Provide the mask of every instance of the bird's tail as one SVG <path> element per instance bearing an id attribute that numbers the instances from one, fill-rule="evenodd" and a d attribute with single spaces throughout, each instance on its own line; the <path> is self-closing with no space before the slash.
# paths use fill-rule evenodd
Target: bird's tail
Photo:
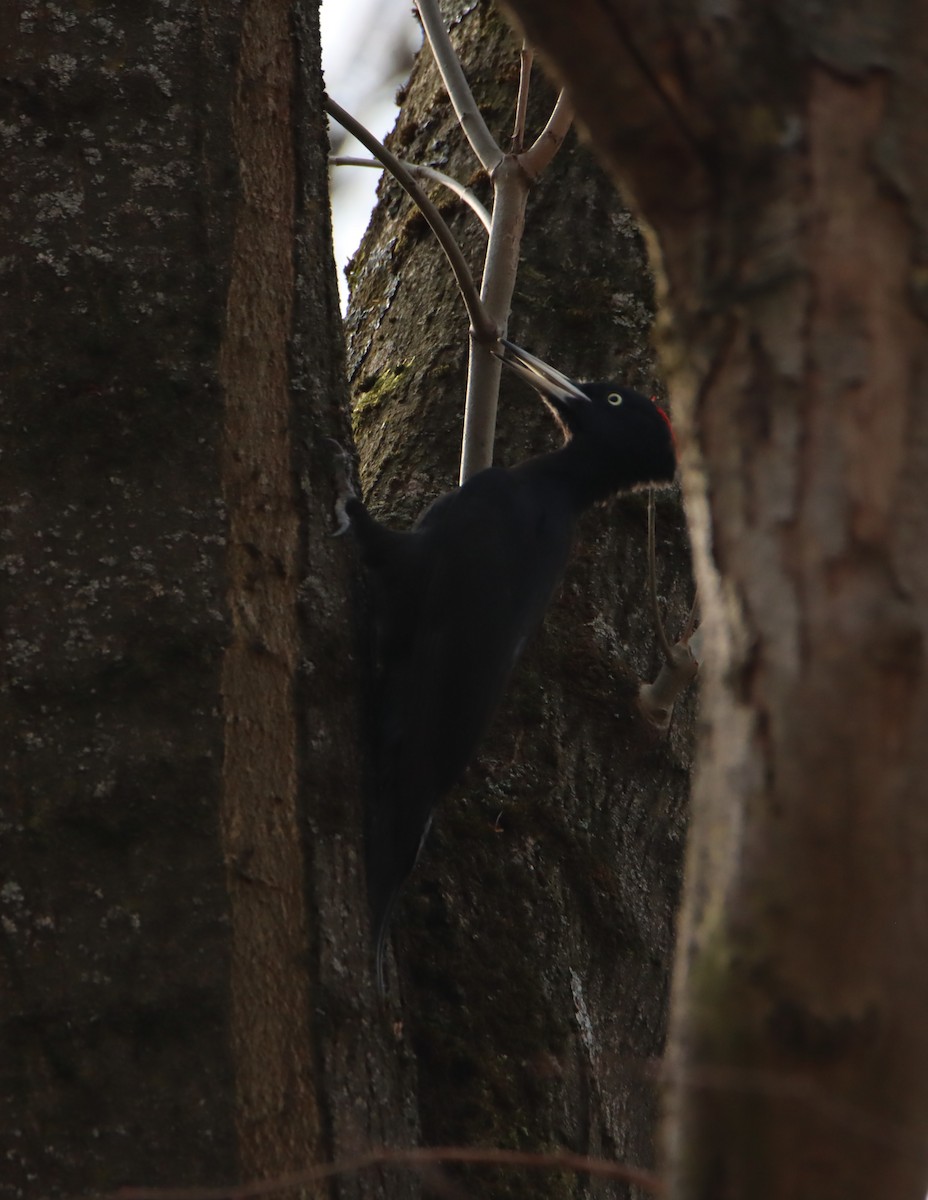
<path id="1" fill-rule="evenodd" d="M 399 891 L 398 887 L 392 891 L 384 905 L 379 906 L 379 911 L 374 912 L 372 925 L 374 934 L 375 956 L 375 977 L 378 991 L 381 995 L 385 995 L 384 961 L 391 916 Z"/>
<path id="2" fill-rule="evenodd" d="M 380 841 L 368 840 L 367 870 L 368 896 L 372 920 L 372 930 L 375 948 L 376 982 L 381 995 L 385 992 L 384 961 L 389 926 L 395 904 L 404 884 L 414 867 L 431 826 L 433 813 L 429 812 L 411 852 L 407 843 L 398 854 L 396 841 L 386 837 Z"/>

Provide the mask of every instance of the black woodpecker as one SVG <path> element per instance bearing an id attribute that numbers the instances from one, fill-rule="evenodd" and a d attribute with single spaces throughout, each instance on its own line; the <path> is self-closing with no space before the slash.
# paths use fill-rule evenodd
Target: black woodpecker
<path id="1" fill-rule="evenodd" d="M 369 576 L 375 631 L 375 676 L 372 725 L 372 792 L 367 801 L 367 871 L 379 986 L 383 987 L 383 953 L 391 910 L 426 838 L 437 802 L 455 785 L 474 755 L 524 645 L 541 620 L 565 568 L 580 514 L 596 502 L 642 485 L 671 483 L 677 466 L 670 420 L 652 399 L 614 382 L 577 384 L 510 342 L 501 342 L 501 360 L 538 390 L 566 434 L 563 447 L 508 468 L 490 467 L 430 504 L 407 533 L 390 530 L 371 517 L 360 500 L 347 489 L 339 500 L 340 532 L 352 528 Z"/>

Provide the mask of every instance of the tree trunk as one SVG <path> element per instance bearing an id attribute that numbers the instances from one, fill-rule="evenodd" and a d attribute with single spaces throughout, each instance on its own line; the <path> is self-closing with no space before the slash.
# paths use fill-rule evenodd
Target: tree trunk
<path id="1" fill-rule="evenodd" d="M 344 362 L 330 245 L 318 37 L 312 5 L 256 0 L 243 4 L 143 6 L 111 19 L 95 8 L 23 10 L 3 38 L 8 239 L 3 271 L 8 360 L 4 381 L 4 709 L 2 882 L 0 896 L 5 964 L 0 1002 L 4 1194 L 98 1193 L 121 1183 L 215 1183 L 302 1168 L 313 1160 L 407 1137 L 415 1116 L 402 1098 L 392 1036 L 372 1016 L 359 845 L 357 658 L 347 602 L 353 578 L 350 556 L 325 536 L 332 524 L 331 451 L 324 436 L 346 437 Z"/>
<path id="2" fill-rule="evenodd" d="M 427 846 L 394 914 L 389 1008 L 416 1059 L 422 1141 L 544 1149 L 560 1145 L 645 1165 L 651 1162 L 656 1062 L 663 1048 L 668 977 L 684 830 L 692 698 L 681 707 L 668 739 L 656 736 L 635 707 L 638 678 L 653 678 L 660 663 L 648 608 L 644 499 L 635 495 L 588 514 L 577 554 L 542 631 L 525 655 L 490 735 L 462 786 L 440 806 Z M 422 219 L 388 180 L 368 236 L 351 268 L 349 367 L 366 498 L 376 516 L 403 529 L 435 496 L 455 486 L 460 448 L 467 318 L 443 258 Z M 647 341 L 653 300 L 641 241 L 606 179 L 572 138 L 530 202 L 523 265 L 509 334 L 577 378 L 614 376 L 653 392 L 654 376 Z M 453 13 L 453 40 L 490 126 L 507 146 L 518 79 L 518 44 L 484 2 Z M 488 203 L 427 49 L 418 60 L 391 143 L 403 156 L 468 179 Z M 506 381 L 495 460 L 505 465 L 558 445 L 558 435 L 537 397 L 522 385 Z M 660 500 L 660 585 L 671 629 L 680 630 L 691 595 L 686 544 L 673 498 Z M 484 1171 L 467 1175 L 471 1194 L 551 1195 L 552 1179 L 536 1173 L 517 1178 Z M 468 211 L 438 189 L 437 199 L 478 274 L 486 241 Z M 538 91 L 531 102 L 530 128 L 539 131 L 554 98 Z M 564 1178 L 557 1190 L 584 1196 L 592 1186 L 584 1178 Z"/>
<path id="3" fill-rule="evenodd" d="M 673 1197 L 922 1197 L 928 1180 L 928 885 L 925 872 L 928 687 L 924 649 L 928 623 L 928 368 L 925 301 L 928 164 L 923 87 L 928 11 L 910 0 L 803 8 L 768 1 L 731 17 L 723 7 L 579 3 L 568 26 L 558 3 L 510 0 L 527 30 L 567 82 L 595 143 L 654 231 L 668 307 L 662 358 L 685 436 L 684 480 L 707 632 L 704 715 L 675 1003 L 666 1145 Z"/>

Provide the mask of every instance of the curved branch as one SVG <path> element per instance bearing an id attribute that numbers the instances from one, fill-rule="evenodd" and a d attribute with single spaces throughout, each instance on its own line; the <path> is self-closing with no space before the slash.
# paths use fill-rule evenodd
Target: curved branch
<path id="1" fill-rule="evenodd" d="M 503 152 L 494 139 L 477 106 L 451 42 L 436 0 L 415 0 L 425 33 L 459 122 L 474 152 L 484 169 L 491 175 L 503 157 Z"/>
<path id="2" fill-rule="evenodd" d="M 442 1146 L 405 1149 L 383 1148 L 360 1152 L 356 1155 L 263 1181 L 239 1185 L 187 1187 L 121 1187 L 109 1200 L 256 1200 L 274 1193 L 299 1188 L 340 1175 L 360 1173 L 373 1167 L 396 1166 L 422 1167 L 429 1164 L 461 1163 L 575 1172 L 597 1177 L 621 1180 L 658 1195 L 665 1191 L 663 1181 L 654 1172 L 615 1161 L 590 1157 L 569 1151 L 533 1152 L 493 1148 Z"/>
<path id="3" fill-rule="evenodd" d="M 469 268 L 457 243 L 436 207 L 416 182 L 409 170 L 369 131 L 328 96 L 325 102 L 326 111 L 365 146 L 393 175 L 421 211 L 445 253 L 461 292 L 470 318 L 472 334 L 475 340 L 495 344 L 500 333 L 490 318 L 476 288 Z"/>
<path id="4" fill-rule="evenodd" d="M 571 126 L 573 119 L 573 107 L 565 91 L 561 90 L 547 124 L 531 147 L 519 157 L 520 164 L 530 179 L 535 180 L 551 161 L 563 142 Z"/>
<path id="5" fill-rule="evenodd" d="M 489 233 L 491 225 L 491 216 L 472 190 L 452 177 L 431 167 L 414 164 L 406 160 L 397 160 L 414 176 L 420 176 L 441 184 L 454 193 L 471 208 Z M 336 155 L 329 158 L 330 165 L 346 165 L 384 169 L 384 164 L 374 159 L 364 159 L 356 157 Z"/>
<path id="6" fill-rule="evenodd" d="M 690 610 L 685 623 L 684 629 L 680 637 L 681 642 L 688 643 L 693 637 L 696 630 L 696 624 L 699 606 L 699 592 L 697 587 L 695 591 Z"/>

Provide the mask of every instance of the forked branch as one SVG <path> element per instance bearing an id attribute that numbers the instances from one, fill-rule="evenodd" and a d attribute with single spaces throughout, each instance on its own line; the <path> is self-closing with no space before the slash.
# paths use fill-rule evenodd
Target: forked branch
<path id="1" fill-rule="evenodd" d="M 521 152 L 532 62 L 532 50 L 523 45 L 521 62 L 522 66 L 513 135 L 514 152 L 504 155 L 483 120 L 455 53 L 436 0 L 415 0 L 424 30 L 460 124 L 477 157 L 492 180 L 495 195 L 491 217 L 468 189 L 431 168 L 414 168 L 394 156 L 375 137 L 330 99 L 326 109 L 389 170 L 419 207 L 447 255 L 470 316 L 471 329 L 460 482 L 492 464 L 501 363 L 491 350 L 506 330 L 516 278 L 528 190 L 563 142 L 572 120 L 571 106 L 562 92 L 545 128 L 527 152 Z M 433 204 L 415 182 L 414 173 L 435 179 L 454 190 L 477 212 L 489 233 L 482 286 L 479 296 L 458 244 Z"/>

